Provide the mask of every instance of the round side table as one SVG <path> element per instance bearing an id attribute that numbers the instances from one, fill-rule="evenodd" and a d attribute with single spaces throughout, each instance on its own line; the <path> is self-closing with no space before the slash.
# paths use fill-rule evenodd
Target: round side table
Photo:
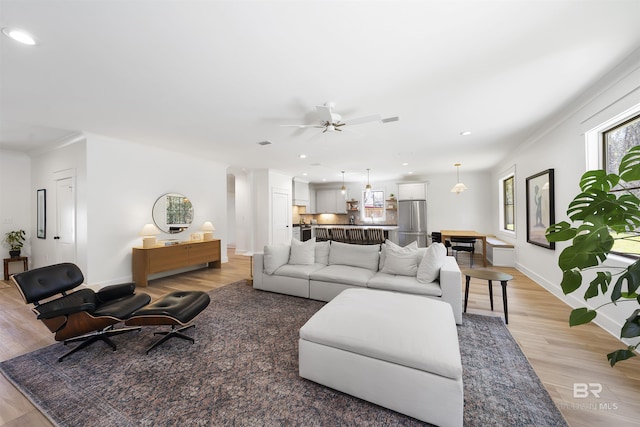
<path id="1" fill-rule="evenodd" d="M 466 277 L 464 311 L 466 314 L 470 281 L 471 277 L 482 280 L 487 280 L 488 282 L 491 309 L 493 312 L 493 302 L 492 281 L 500 281 L 502 287 L 503 303 L 505 323 L 508 324 L 507 286 L 509 280 L 513 279 L 513 276 L 502 272 L 489 270 L 468 268 L 470 269 L 461 269 L 462 275 L 463 273 Z"/>

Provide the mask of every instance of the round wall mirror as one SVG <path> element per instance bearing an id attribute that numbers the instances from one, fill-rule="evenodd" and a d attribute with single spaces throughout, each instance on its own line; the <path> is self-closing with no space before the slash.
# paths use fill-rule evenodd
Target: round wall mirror
<path id="1" fill-rule="evenodd" d="M 158 198 L 154 204 L 152 214 L 154 222 L 161 231 L 172 234 L 179 233 L 188 229 L 193 220 L 194 210 L 190 200 L 184 195 L 176 193 L 167 193 Z"/>

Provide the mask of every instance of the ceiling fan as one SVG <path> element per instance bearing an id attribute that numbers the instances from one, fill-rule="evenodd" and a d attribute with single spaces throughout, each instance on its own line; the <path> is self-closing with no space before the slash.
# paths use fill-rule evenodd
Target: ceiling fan
<path id="1" fill-rule="evenodd" d="M 338 131 L 343 131 L 342 127 L 374 122 L 387 123 L 400 120 L 398 116 L 391 117 L 383 119 L 379 114 L 361 117 L 343 121 L 340 114 L 333 112 L 335 104 L 331 102 L 329 102 L 315 107 L 320 116 L 320 123 L 314 124 L 282 125 L 280 126 L 284 127 L 311 128 L 318 128 L 323 129 L 322 133 Z"/>

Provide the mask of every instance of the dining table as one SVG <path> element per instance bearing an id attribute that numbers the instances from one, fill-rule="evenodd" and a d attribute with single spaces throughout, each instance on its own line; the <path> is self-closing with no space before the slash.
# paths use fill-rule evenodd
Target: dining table
<path id="1" fill-rule="evenodd" d="M 468 238 L 473 238 L 480 239 L 482 242 L 483 266 L 486 267 L 487 263 L 486 239 L 487 235 L 471 230 L 441 230 L 441 241 L 444 242 L 453 237 Z"/>

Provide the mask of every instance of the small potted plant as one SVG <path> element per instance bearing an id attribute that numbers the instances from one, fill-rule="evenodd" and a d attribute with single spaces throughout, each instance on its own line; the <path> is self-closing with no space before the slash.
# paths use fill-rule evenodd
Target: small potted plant
<path id="1" fill-rule="evenodd" d="M 26 234 L 24 230 L 16 230 L 5 233 L 3 241 L 10 249 L 9 253 L 12 258 L 19 257 L 26 238 Z"/>

